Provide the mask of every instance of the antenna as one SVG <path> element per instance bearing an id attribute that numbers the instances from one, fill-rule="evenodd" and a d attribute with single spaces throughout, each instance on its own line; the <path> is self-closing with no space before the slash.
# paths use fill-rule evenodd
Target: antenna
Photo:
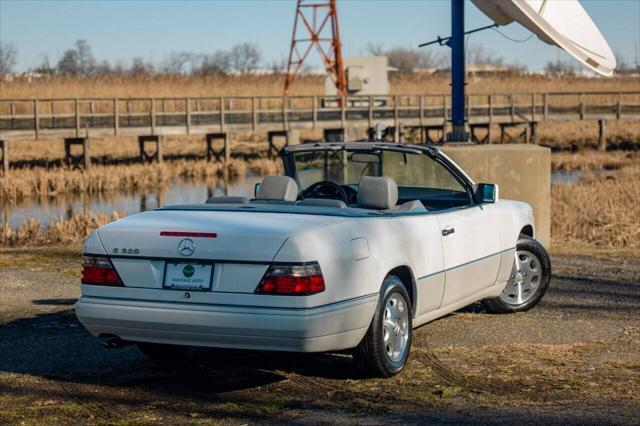
<path id="1" fill-rule="evenodd" d="M 294 22 L 292 39 L 287 68 L 284 91 L 284 95 L 287 96 L 290 88 L 299 74 L 303 64 L 314 46 L 320 55 L 326 70 L 336 86 L 338 95 L 347 96 L 347 82 L 343 63 L 337 11 L 336 0 L 298 0 Z"/>

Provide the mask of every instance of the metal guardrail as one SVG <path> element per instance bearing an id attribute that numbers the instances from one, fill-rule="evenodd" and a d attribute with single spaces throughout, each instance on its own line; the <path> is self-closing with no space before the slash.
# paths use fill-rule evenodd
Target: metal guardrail
<path id="1" fill-rule="evenodd" d="M 294 129 L 323 129 L 357 127 L 373 127 L 378 121 L 396 127 L 443 127 L 450 119 L 450 96 L 442 94 L 438 95 L 351 96 L 343 98 L 329 96 L 195 97 L 149 98 L 65 98 L 43 99 L 0 99 L 0 139 L 40 139 L 56 137 L 68 137 L 118 135 L 217 133 L 237 131 L 284 131 Z M 581 92 L 468 94 L 467 98 L 466 115 L 470 124 L 529 123 L 560 120 L 640 120 L 640 91 L 634 92 Z"/>

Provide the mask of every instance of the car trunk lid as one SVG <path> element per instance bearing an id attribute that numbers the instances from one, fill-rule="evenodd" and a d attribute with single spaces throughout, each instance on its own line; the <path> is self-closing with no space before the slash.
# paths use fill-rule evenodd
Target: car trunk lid
<path id="1" fill-rule="evenodd" d="M 198 265 L 212 265 L 211 269 L 203 267 L 205 271 L 211 271 L 208 292 L 252 293 L 258 285 L 268 266 L 289 236 L 299 232 L 337 220 L 336 217 L 256 212 L 221 211 L 156 210 L 129 216 L 99 229 L 98 235 L 125 287 L 164 290 L 168 289 L 185 290 L 167 284 L 166 276 L 182 271 L 183 265 L 193 264 L 198 270 Z M 190 267 L 185 272 L 192 272 Z"/>

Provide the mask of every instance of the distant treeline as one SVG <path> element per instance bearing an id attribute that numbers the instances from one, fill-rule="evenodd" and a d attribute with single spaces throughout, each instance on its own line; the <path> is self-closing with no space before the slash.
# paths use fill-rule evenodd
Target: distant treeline
<path id="1" fill-rule="evenodd" d="M 141 57 L 134 57 L 128 64 L 120 61 L 113 64 L 106 60 L 97 60 L 87 40 L 78 39 L 72 48 L 66 49 L 57 60 L 52 62 L 48 55 L 44 55 L 39 65 L 29 71 L 30 73 L 68 76 L 147 75 L 167 74 L 174 75 L 248 74 L 257 73 L 284 73 L 287 64 L 285 60 L 268 62 L 264 61 L 262 52 L 257 45 L 250 43 L 235 44 L 230 50 L 218 50 L 212 53 L 194 53 L 185 51 L 171 52 L 158 65 Z M 386 48 L 378 44 L 369 44 L 365 50 L 366 55 L 387 56 L 390 65 L 400 73 L 411 73 L 421 70 L 437 70 L 448 69 L 450 61 L 449 49 L 420 49 L 401 47 Z M 504 70 L 526 71 L 526 66 L 518 63 L 509 63 L 501 56 L 486 50 L 480 45 L 470 45 L 466 52 L 467 62 L 472 65 Z M 18 52 L 14 44 L 0 41 L 0 76 L 14 73 Z M 559 75 L 576 74 L 582 67 L 575 61 L 557 60 L 548 62 L 544 68 L 547 73 Z M 618 74 L 637 72 L 638 65 L 633 67 L 618 56 Z"/>

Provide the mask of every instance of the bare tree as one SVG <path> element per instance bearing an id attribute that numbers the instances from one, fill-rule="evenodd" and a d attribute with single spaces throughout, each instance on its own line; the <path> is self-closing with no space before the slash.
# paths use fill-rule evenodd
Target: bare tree
<path id="1" fill-rule="evenodd" d="M 73 49 L 69 49 L 65 51 L 56 66 L 58 73 L 65 75 L 75 75 L 86 76 L 96 72 L 96 61 L 86 40 L 79 39 L 77 40 Z"/>
<path id="2" fill-rule="evenodd" d="M 130 74 L 139 76 L 146 75 L 150 75 L 154 73 L 155 69 L 154 65 L 150 62 L 145 61 L 141 56 L 133 58 L 131 67 L 129 70 Z"/>
<path id="3" fill-rule="evenodd" d="M 188 68 L 189 63 L 193 61 L 194 55 L 191 53 L 184 51 L 180 51 L 178 52 L 171 52 L 166 59 L 164 64 L 162 68 L 164 72 L 171 74 L 188 74 L 190 70 Z"/>
<path id="4" fill-rule="evenodd" d="M 17 50 L 15 46 L 11 43 L 0 41 L 0 75 L 12 73 L 13 69 L 16 64 L 17 54 Z"/>
<path id="5" fill-rule="evenodd" d="M 113 69 L 110 64 L 108 60 L 103 60 L 95 66 L 95 74 L 104 76 L 113 74 Z"/>
<path id="6" fill-rule="evenodd" d="M 419 68 L 420 68 L 421 62 L 420 54 L 417 50 L 399 47 L 389 49 L 386 53 L 390 66 L 397 68 L 400 73 L 410 73 Z"/>
<path id="7" fill-rule="evenodd" d="M 66 75 L 79 75 L 79 61 L 77 52 L 73 49 L 69 49 L 64 51 L 61 57 L 56 66 L 56 69 L 59 74 Z"/>
<path id="8" fill-rule="evenodd" d="M 87 41 L 82 39 L 76 40 L 75 46 L 78 56 L 79 66 L 81 75 L 88 75 L 94 72 L 96 68 L 96 60 L 93 55 L 90 47 Z"/>
<path id="9" fill-rule="evenodd" d="M 380 44 L 369 44 L 366 49 L 368 53 L 374 56 L 387 56 L 389 65 L 397 69 L 401 73 L 411 73 L 418 69 L 435 68 L 443 65 L 443 57 L 440 56 L 429 50 L 423 50 L 411 48 L 397 47 L 386 49 Z"/>
<path id="10" fill-rule="evenodd" d="M 386 55 L 386 52 L 382 44 L 378 43 L 368 43 L 365 49 L 365 50 L 369 55 L 376 56 L 382 56 Z"/>
<path id="11" fill-rule="evenodd" d="M 568 61 L 563 61 L 559 59 L 555 61 L 548 61 L 545 67 L 545 72 L 555 75 L 572 75 L 576 73 L 576 68 L 574 64 Z"/>
<path id="12" fill-rule="evenodd" d="M 632 73 L 636 71 L 634 66 L 626 60 L 624 56 L 618 52 L 614 52 L 616 60 L 616 65 L 615 74 L 628 74 Z"/>
<path id="13" fill-rule="evenodd" d="M 121 60 L 118 60 L 112 68 L 112 74 L 117 75 L 121 75 L 125 73 L 126 71 L 126 67 L 125 63 Z"/>
<path id="14" fill-rule="evenodd" d="M 271 71 L 272 73 L 276 74 L 280 74 L 284 73 L 287 66 L 287 61 L 283 59 L 279 59 L 281 60 L 275 60 L 269 63 L 268 67 Z"/>
<path id="15" fill-rule="evenodd" d="M 472 64 L 479 65 L 490 65 L 500 67 L 505 66 L 505 61 L 503 57 L 497 55 L 493 52 L 485 50 L 483 46 L 474 44 L 467 49 L 466 54 L 467 62 Z"/>
<path id="16" fill-rule="evenodd" d="M 227 74 L 231 69 L 231 58 L 229 52 L 221 51 L 217 51 L 213 54 L 209 55 L 200 55 L 200 63 L 196 71 L 201 74 Z"/>
<path id="17" fill-rule="evenodd" d="M 256 45 L 248 43 L 234 45 L 230 52 L 230 62 L 233 69 L 234 70 L 243 74 L 249 73 L 257 69 L 261 60 L 261 53 Z"/>
<path id="18" fill-rule="evenodd" d="M 34 72 L 41 74 L 54 74 L 55 72 L 55 68 L 51 66 L 51 63 L 48 54 L 40 54 L 41 58 L 40 63 L 34 70 Z"/>

